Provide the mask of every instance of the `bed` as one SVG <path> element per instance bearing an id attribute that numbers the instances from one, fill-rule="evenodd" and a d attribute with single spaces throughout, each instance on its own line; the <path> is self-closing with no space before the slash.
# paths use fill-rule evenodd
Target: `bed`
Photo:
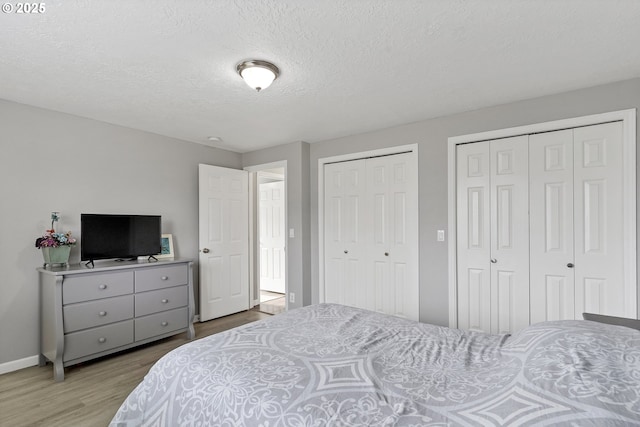
<path id="1" fill-rule="evenodd" d="M 575 426 L 640 426 L 640 331 L 631 328 L 583 320 L 546 322 L 530 326 L 511 336 L 483 334 L 420 323 L 355 308 L 331 304 L 321 304 L 294 310 L 186 344 L 160 359 L 122 405 L 111 422 L 110 426 L 263 426 L 492 426 L 496 425 Z"/>

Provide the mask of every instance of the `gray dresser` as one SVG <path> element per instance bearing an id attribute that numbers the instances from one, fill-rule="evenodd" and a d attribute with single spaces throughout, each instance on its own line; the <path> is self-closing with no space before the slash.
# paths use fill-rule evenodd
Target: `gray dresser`
<path id="1" fill-rule="evenodd" d="M 133 347 L 183 332 L 191 339 L 195 336 L 193 325 L 194 303 L 192 279 L 193 275 L 193 263 L 188 260 L 160 260 L 156 262 L 140 261 L 104 262 L 91 269 L 81 264 L 55 268 L 39 268 L 40 296 L 40 317 L 41 329 L 39 363 L 43 367 L 49 359 L 54 365 L 54 377 L 56 381 L 64 381 L 64 367 Z"/>

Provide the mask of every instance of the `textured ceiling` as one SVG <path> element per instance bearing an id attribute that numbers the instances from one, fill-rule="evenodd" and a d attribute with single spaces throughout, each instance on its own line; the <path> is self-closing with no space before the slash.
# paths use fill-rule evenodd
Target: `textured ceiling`
<path id="1" fill-rule="evenodd" d="M 0 13 L 0 98 L 60 111 L 198 143 L 241 152 L 297 141 L 315 142 L 488 106 L 640 76 L 640 0 L 279 0 L 63 0 L 45 0 L 45 13 L 37 15 Z M 281 77 L 261 93 L 252 92 L 235 73 L 235 64 L 245 59 L 267 59 L 281 68 Z M 224 142 L 209 143 L 207 136 L 220 136 Z"/>

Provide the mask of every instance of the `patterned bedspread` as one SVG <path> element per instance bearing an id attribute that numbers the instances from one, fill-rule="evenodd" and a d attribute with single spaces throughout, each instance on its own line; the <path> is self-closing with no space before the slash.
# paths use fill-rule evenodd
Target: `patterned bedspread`
<path id="1" fill-rule="evenodd" d="M 533 325 L 512 336 L 482 334 L 419 323 L 341 305 L 323 304 L 294 310 L 186 344 L 160 359 L 122 405 L 112 421 L 111 426 L 432 426 L 493 426 L 497 425 L 574 426 L 640 426 L 640 330 L 585 321 L 558 321 Z"/>

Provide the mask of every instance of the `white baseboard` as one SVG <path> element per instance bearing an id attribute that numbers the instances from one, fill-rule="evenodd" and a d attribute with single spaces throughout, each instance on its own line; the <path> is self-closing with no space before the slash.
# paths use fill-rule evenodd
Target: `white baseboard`
<path id="1" fill-rule="evenodd" d="M 0 375 L 11 372 L 30 367 L 38 365 L 39 361 L 39 357 L 37 356 L 32 356 L 25 358 L 4 363 L 0 364 Z"/>

